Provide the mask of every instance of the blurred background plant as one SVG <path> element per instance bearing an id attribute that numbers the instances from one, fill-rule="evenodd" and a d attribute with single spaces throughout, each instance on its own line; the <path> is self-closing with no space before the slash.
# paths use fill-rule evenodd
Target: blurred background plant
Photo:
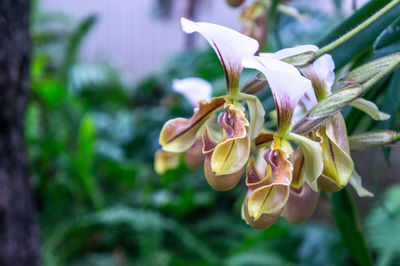
<path id="1" fill-rule="evenodd" d="M 257 231 L 246 225 L 240 218 L 244 183 L 229 192 L 222 193 L 212 190 L 205 181 L 202 171 L 189 169 L 181 157 L 178 167 L 159 176 L 153 170 L 154 154 L 159 148 L 158 135 L 164 122 L 171 118 L 191 115 L 191 106 L 184 98 L 171 91 L 172 79 L 196 76 L 212 82 L 216 96 L 225 90 L 223 73 L 219 61 L 212 50 L 187 50 L 174 55 L 162 69 L 131 85 L 119 68 L 108 62 L 85 63 L 79 55 L 82 44 L 90 31 L 96 26 L 97 16 L 92 15 L 78 21 L 64 13 L 43 12 L 36 3 L 32 13 L 32 34 L 34 42 L 31 71 L 32 81 L 32 94 L 26 117 L 26 140 L 42 233 L 43 265 L 354 265 L 359 262 L 336 227 L 328 203 L 335 200 L 325 194 L 314 219 L 302 225 L 292 225 L 282 220 L 267 230 Z M 333 1 L 336 10 L 333 16 L 327 16 L 310 6 L 310 0 L 285 2 L 311 18 L 312 27 L 297 23 L 297 18 L 277 11 L 278 1 L 271 1 L 271 6 L 265 9 L 268 23 L 264 50 L 269 51 L 304 43 L 315 43 L 321 46 L 341 35 L 367 17 L 388 1 L 372 1 L 346 19 L 340 8 L 345 1 Z M 356 208 L 356 215 L 345 213 L 342 219 L 358 223 L 358 211 L 364 216 L 369 212 L 366 225 L 367 240 L 379 265 L 396 265 L 400 264 L 399 205 L 400 194 L 398 186 L 390 188 L 384 198 L 379 192 L 382 186 L 367 180 L 366 184 L 373 184 L 376 195 L 372 211 L 368 211 L 368 201 L 362 200 L 362 209 Z M 399 19 L 393 21 L 400 7 L 396 7 L 389 17 L 385 17 L 368 33 L 333 52 L 338 71 L 347 70 L 372 59 L 400 49 Z M 395 119 L 400 107 L 399 70 L 367 93 L 367 99 L 373 99 L 381 109 L 393 115 L 390 120 L 379 123 L 361 116 L 359 112 L 349 108 L 344 111 L 349 132 L 383 128 L 400 129 L 399 119 Z M 172 1 L 157 1 L 160 17 L 168 16 Z M 266 110 L 271 111 L 274 107 L 270 92 L 261 92 L 260 96 Z M 244 72 L 242 83 L 250 80 L 255 72 Z M 326 35 L 333 23 L 339 26 Z M 389 162 L 390 150 L 385 148 L 385 155 Z"/>

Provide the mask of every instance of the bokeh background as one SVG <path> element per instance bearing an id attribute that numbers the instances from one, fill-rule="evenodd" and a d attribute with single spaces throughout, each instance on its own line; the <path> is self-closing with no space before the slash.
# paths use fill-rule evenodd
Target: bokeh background
<path id="1" fill-rule="evenodd" d="M 34 42 L 31 68 L 32 92 L 26 118 L 26 140 L 41 231 L 43 265 L 356 265 L 339 233 L 331 209 L 331 197 L 327 193 L 322 195 L 315 214 L 309 222 L 294 226 L 283 219 L 266 230 L 254 230 L 240 219 L 240 210 L 246 189 L 243 181 L 230 192 L 216 192 L 208 186 L 201 169 L 190 169 L 182 156 L 177 167 L 160 175 L 154 171 L 154 154 L 159 149 L 158 138 L 162 125 L 169 119 L 179 116 L 190 117 L 192 108 L 185 98 L 172 91 L 172 79 L 195 76 L 206 79 L 214 85 L 213 95 L 223 94 L 226 82 L 217 56 L 198 35 L 185 35 L 180 28 L 180 16 L 220 24 L 241 31 L 243 26 L 238 18 L 244 7 L 236 8 L 228 6 L 224 0 L 151 0 L 141 1 L 119 0 L 114 1 L 104 0 L 66 1 L 42 0 L 35 2 L 31 17 L 32 37 Z M 349 189 L 356 213 L 356 218 L 378 265 L 400 265 L 400 188 L 397 184 L 400 180 L 400 147 L 389 149 L 376 149 L 352 154 L 365 186 L 375 194 L 375 198 L 359 199 L 353 190 Z M 280 14 L 275 27 L 267 36 L 263 51 L 271 51 L 296 45 L 315 43 L 369 1 L 311 0 L 284 1 L 305 16 L 301 19 Z M 375 128 L 400 129 L 400 122 L 398 118 L 399 100 L 387 103 L 385 95 L 377 93 L 369 95 L 384 109 L 388 106 L 392 112 L 392 119 L 385 124 L 375 122 L 350 109 L 344 110 L 349 131 L 354 132 Z M 266 92 L 259 95 L 268 111 L 273 110 L 273 102 Z M 244 72 L 241 82 L 246 82 L 254 76 L 254 72 Z M 391 96 L 400 99 L 398 85 Z"/>

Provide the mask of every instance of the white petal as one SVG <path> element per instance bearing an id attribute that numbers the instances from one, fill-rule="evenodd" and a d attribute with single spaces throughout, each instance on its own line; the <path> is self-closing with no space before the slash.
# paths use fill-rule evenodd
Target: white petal
<path id="1" fill-rule="evenodd" d="M 205 38 L 214 49 L 218 56 L 223 66 L 225 72 L 228 88 L 228 89 L 233 86 L 238 86 L 239 78 L 243 68 L 241 62 L 245 57 L 253 56 L 259 47 L 258 42 L 254 39 L 244 35 L 232 29 L 215 24 L 202 22 L 195 22 L 182 18 L 181 22 L 183 30 L 188 33 L 198 32 Z"/>
<path id="2" fill-rule="evenodd" d="M 278 123 L 282 122 L 285 123 L 290 123 L 291 118 L 297 103 L 304 93 L 313 89 L 311 83 L 311 81 L 302 76 L 298 70 L 293 66 L 285 62 L 273 59 L 269 59 L 264 57 L 252 57 L 254 58 L 249 58 L 243 61 L 243 66 L 250 68 L 255 68 L 264 74 L 270 86 L 276 105 L 278 113 Z"/>
<path id="3" fill-rule="evenodd" d="M 203 79 L 194 77 L 182 79 L 174 79 L 173 82 L 172 87 L 174 91 L 179 93 L 186 97 L 193 107 L 197 107 L 199 101 L 203 100 L 207 101 L 211 99 L 212 86 L 209 82 Z"/>
<path id="4" fill-rule="evenodd" d="M 301 69 L 301 72 L 308 78 L 312 80 L 316 78 L 320 81 L 318 82 L 325 84 L 326 88 L 325 88 L 329 93 L 331 92 L 331 88 L 334 82 L 335 78 L 334 70 L 335 68 L 334 62 L 331 55 L 327 54 L 325 54 L 320 57 L 316 59 L 313 63 Z"/>
<path id="5" fill-rule="evenodd" d="M 318 47 L 314 45 L 301 45 L 303 46 L 298 46 L 290 48 L 286 48 L 278 51 L 274 53 L 260 53 L 260 56 L 263 57 L 273 59 L 281 60 L 285 58 L 311 51 L 314 52 L 318 51 Z"/>

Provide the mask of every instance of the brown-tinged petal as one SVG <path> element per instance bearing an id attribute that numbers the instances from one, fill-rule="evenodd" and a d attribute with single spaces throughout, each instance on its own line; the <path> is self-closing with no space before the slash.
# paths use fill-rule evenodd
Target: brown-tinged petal
<path id="1" fill-rule="evenodd" d="M 304 181 L 305 167 L 305 161 L 303 153 L 301 147 L 300 147 L 295 151 L 294 155 L 293 174 L 292 183 L 291 181 L 291 186 L 296 189 L 300 189 L 303 185 Z"/>
<path id="2" fill-rule="evenodd" d="M 255 145 L 257 149 L 264 147 L 271 144 L 273 142 L 274 138 L 274 133 L 272 132 L 261 132 L 255 139 Z"/>
<path id="3" fill-rule="evenodd" d="M 317 180 L 320 176 L 323 170 L 324 166 L 322 157 L 323 153 L 320 143 L 320 138 L 316 137 L 314 141 L 304 136 L 298 135 L 294 133 L 289 133 L 288 140 L 294 141 L 300 144 L 303 153 L 304 159 L 304 178 L 310 186 L 314 191 L 318 191 Z"/>
<path id="4" fill-rule="evenodd" d="M 293 223 L 300 223 L 304 222 L 310 218 L 314 211 L 316 207 L 319 197 L 319 192 L 313 191 L 311 187 L 307 183 L 303 183 L 303 186 L 299 189 L 291 188 L 289 198 L 283 210 L 282 216 L 283 216 L 289 221 Z"/>
<path id="5" fill-rule="evenodd" d="M 322 140 L 321 146 L 323 151 L 324 170 L 318 184 L 321 189 L 332 192 L 337 191 L 344 187 L 348 183 L 354 168 L 353 162 L 349 154 L 349 147 L 346 126 L 342 115 L 338 113 L 329 120 L 326 125 L 321 127 L 318 133 Z"/>
<path id="6" fill-rule="evenodd" d="M 280 216 L 282 210 L 278 211 L 275 213 L 267 214 L 263 214 L 257 219 L 252 218 L 250 214 L 249 215 L 248 204 L 249 192 L 248 192 L 245 198 L 244 202 L 242 206 L 242 217 L 246 222 L 248 224 L 254 228 L 257 229 L 265 229 L 267 228 L 276 222 Z"/>
<path id="7" fill-rule="evenodd" d="M 202 140 L 200 139 L 196 139 L 192 146 L 188 149 L 185 151 L 184 156 L 187 166 L 193 169 L 199 168 L 203 163 L 205 158 L 203 153 L 202 152 Z"/>
<path id="8" fill-rule="evenodd" d="M 179 159 L 180 155 L 179 153 L 167 152 L 162 150 L 158 150 L 155 155 L 154 168 L 156 172 L 160 175 L 164 174 L 167 170 L 169 170 L 177 168 L 179 164 Z"/>
<path id="9" fill-rule="evenodd" d="M 202 137 L 203 145 L 203 153 L 205 154 L 204 167 L 204 172 L 206 179 L 210 186 L 217 190 L 222 191 L 226 191 L 231 189 L 236 186 L 243 174 L 244 170 L 244 166 L 236 172 L 231 174 L 221 175 L 216 175 L 216 173 L 212 171 L 211 166 L 211 157 L 213 153 L 215 147 L 217 146 L 218 142 L 211 136 L 209 128 L 207 127 Z"/>
<path id="10" fill-rule="evenodd" d="M 263 214 L 272 214 L 281 210 L 285 204 L 289 195 L 289 188 L 292 177 L 292 165 L 288 159 L 288 154 L 283 150 L 280 142 L 285 140 L 275 140 L 271 148 L 272 156 L 274 156 L 274 166 L 268 165 L 265 172 L 266 176 L 264 177 L 259 173 L 255 165 L 254 158 L 252 157 L 247 167 L 247 177 L 246 181 L 249 191 L 248 209 L 250 216 L 256 220 Z"/>
<path id="11" fill-rule="evenodd" d="M 188 119 L 182 118 L 178 118 L 170 120 L 165 124 L 161 132 L 159 142 L 162 146 L 165 151 L 176 152 L 182 152 L 189 148 L 194 142 L 198 131 L 201 127 L 208 119 L 211 115 L 223 107 L 226 101 L 224 97 L 219 97 L 211 99 L 209 102 L 199 102 L 199 108 L 196 108 L 192 117 Z"/>
<path id="12" fill-rule="evenodd" d="M 250 140 L 246 128 L 249 124 L 243 112 L 242 111 L 231 106 L 227 110 L 227 123 L 226 127 L 230 127 L 229 131 L 225 129 L 226 134 L 231 134 L 215 147 L 211 157 L 211 166 L 213 172 L 217 175 L 226 175 L 235 173 L 242 169 L 248 160 L 250 152 Z"/>

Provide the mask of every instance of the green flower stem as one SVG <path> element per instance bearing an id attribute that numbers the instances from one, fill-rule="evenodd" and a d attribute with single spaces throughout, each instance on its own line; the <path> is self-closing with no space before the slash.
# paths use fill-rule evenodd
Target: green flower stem
<path id="1" fill-rule="evenodd" d="M 328 53 L 349 40 L 350 39 L 365 29 L 382 16 L 389 11 L 395 6 L 400 3 L 400 0 L 393 0 L 369 18 L 355 28 L 344 35 L 338 39 L 327 45 L 323 47 L 315 53 L 315 58 L 317 58 L 321 56 L 326 53 Z"/>
<path id="2" fill-rule="evenodd" d="M 362 85 L 363 92 L 365 92 L 378 82 L 387 75 L 389 74 L 397 68 L 399 67 L 400 63 L 400 58 L 399 58 L 386 68 L 382 71 L 380 72 L 372 78 L 370 79 Z M 400 1 L 400 0 L 395 0 L 398 2 Z"/>

